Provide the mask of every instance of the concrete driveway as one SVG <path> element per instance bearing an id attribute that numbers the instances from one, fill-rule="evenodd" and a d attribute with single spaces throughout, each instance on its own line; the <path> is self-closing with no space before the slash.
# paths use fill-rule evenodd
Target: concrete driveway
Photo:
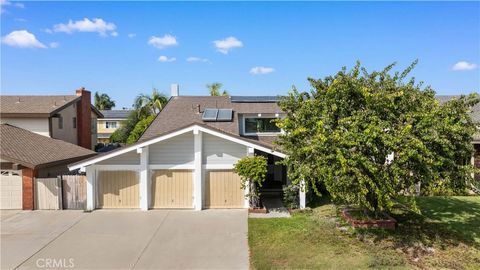
<path id="1" fill-rule="evenodd" d="M 247 234 L 247 210 L 213 210 L 199 211 L 177 210 L 154 210 L 145 212 L 121 210 L 111 211 L 102 210 L 89 213 L 78 211 L 43 211 L 23 212 L 2 221 L 1 236 L 1 269 L 17 268 L 22 269 L 40 268 L 115 269 L 243 269 L 249 268 Z"/>

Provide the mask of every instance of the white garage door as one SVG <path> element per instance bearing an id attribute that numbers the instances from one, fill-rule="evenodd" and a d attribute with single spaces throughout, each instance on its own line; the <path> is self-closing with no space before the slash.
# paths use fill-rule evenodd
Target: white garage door
<path id="1" fill-rule="evenodd" d="M 0 181 L 0 188 L 1 192 L 0 203 L 0 209 L 22 209 L 22 180 L 21 171 L 13 170 L 1 170 Z"/>

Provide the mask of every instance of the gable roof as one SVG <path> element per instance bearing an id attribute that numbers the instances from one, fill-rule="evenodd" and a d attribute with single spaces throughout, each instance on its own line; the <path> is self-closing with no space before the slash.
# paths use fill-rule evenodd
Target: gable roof
<path id="1" fill-rule="evenodd" d="M 271 153 L 273 155 L 284 158 L 286 155 L 276 150 L 272 149 L 270 145 L 264 144 L 258 141 L 235 135 L 230 134 L 201 123 L 195 123 L 190 125 L 162 134 L 141 142 L 140 141 L 134 144 L 115 149 L 115 150 L 71 164 L 68 166 L 70 170 L 74 170 L 97 163 L 98 162 L 129 152 L 161 141 L 169 139 L 188 132 L 193 132 L 196 130 L 232 141 L 267 153 Z"/>
<path id="2" fill-rule="evenodd" d="M 45 96 L 41 95 L 2 95 L 0 98 L 0 115 L 3 117 L 50 117 L 64 108 L 75 102 L 78 102 L 81 98 L 80 96 L 72 95 L 49 95 Z M 91 104 L 92 111 L 96 113 L 99 117 L 103 117 L 102 113 Z"/>
<path id="3" fill-rule="evenodd" d="M 239 128 L 239 122 L 238 115 L 246 113 L 268 113 L 270 114 L 283 113 L 275 102 L 232 102 L 229 96 L 177 96 L 171 98 L 165 107 L 157 116 L 144 133 L 139 140 L 141 142 L 182 127 L 196 123 L 208 126 L 237 137 L 240 133 Z M 206 108 L 233 109 L 233 117 L 231 122 L 202 122 L 202 113 Z M 248 139 L 255 140 L 273 147 L 272 142 L 275 136 L 249 136 Z"/>
<path id="4" fill-rule="evenodd" d="M 27 130 L 6 124 L 0 124 L 0 135 L 1 139 L 0 148 L 0 153 L 1 159 L 7 160 L 14 163 L 18 163 L 26 167 L 35 168 L 47 167 L 53 165 L 72 162 L 76 160 L 96 155 L 96 153 L 88 149 L 60 140 L 54 139 L 31 132 Z"/>
<path id="5" fill-rule="evenodd" d="M 103 115 L 104 118 L 111 119 L 127 119 L 129 115 L 134 111 L 132 110 L 100 110 L 100 111 Z"/>

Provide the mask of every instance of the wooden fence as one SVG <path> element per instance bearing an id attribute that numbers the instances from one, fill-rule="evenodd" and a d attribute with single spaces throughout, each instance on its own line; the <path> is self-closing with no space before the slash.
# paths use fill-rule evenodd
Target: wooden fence
<path id="1" fill-rule="evenodd" d="M 35 202 L 35 209 L 42 210 L 57 210 L 61 209 L 62 201 L 60 182 L 59 178 L 35 178 L 35 196 L 34 194 Z"/>
<path id="2" fill-rule="evenodd" d="M 63 209 L 85 209 L 86 203 L 86 175 L 61 175 L 62 183 L 61 181 L 62 187 Z"/>
<path id="3" fill-rule="evenodd" d="M 86 175 L 63 175 L 56 178 L 35 178 L 35 209 L 42 210 L 76 209 L 85 209 L 86 203 Z"/>

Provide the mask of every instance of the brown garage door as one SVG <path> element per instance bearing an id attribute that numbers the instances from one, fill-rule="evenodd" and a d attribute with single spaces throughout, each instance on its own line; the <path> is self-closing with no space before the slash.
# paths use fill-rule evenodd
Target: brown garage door
<path id="1" fill-rule="evenodd" d="M 241 187 L 241 180 L 239 176 L 231 170 L 214 170 L 206 172 L 205 187 L 205 208 L 244 208 L 244 191 Z"/>
<path id="2" fill-rule="evenodd" d="M 152 181 L 152 202 L 153 208 L 193 208 L 193 194 L 192 171 L 188 170 L 157 170 L 153 172 Z"/>
<path id="3" fill-rule="evenodd" d="M 138 173 L 134 171 L 101 171 L 98 173 L 99 203 L 98 208 L 139 208 L 139 186 Z"/>

